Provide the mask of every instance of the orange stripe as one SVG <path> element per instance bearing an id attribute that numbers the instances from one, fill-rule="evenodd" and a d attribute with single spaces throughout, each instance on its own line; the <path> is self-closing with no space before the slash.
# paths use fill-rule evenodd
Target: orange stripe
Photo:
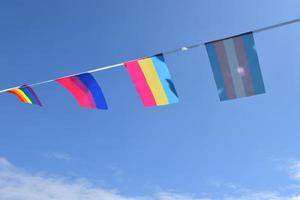
<path id="1" fill-rule="evenodd" d="M 27 103 L 32 104 L 32 101 L 31 100 L 24 91 L 19 88 L 17 90 L 20 95 L 20 97 L 21 95 L 23 99 L 24 98 Z"/>
<path id="2" fill-rule="evenodd" d="M 30 103 L 32 102 L 28 102 L 24 96 L 23 93 L 21 93 L 19 89 L 14 89 L 9 91 L 7 91 L 15 95 L 19 98 L 19 100 L 25 103 Z"/>

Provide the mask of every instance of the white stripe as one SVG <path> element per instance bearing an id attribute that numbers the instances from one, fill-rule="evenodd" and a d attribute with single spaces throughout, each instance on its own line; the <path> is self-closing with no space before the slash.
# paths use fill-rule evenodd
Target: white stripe
<path id="1" fill-rule="evenodd" d="M 224 42 L 225 49 L 227 56 L 233 81 L 236 94 L 237 97 L 242 97 L 246 96 L 246 95 L 242 78 L 239 72 L 238 71 L 239 66 L 234 45 L 234 43 L 233 39 L 225 39 Z"/>

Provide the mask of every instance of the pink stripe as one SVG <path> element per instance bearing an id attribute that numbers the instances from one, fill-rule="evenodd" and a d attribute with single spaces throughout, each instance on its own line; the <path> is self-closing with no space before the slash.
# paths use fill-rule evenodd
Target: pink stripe
<path id="1" fill-rule="evenodd" d="M 72 79 L 74 83 L 75 84 L 81 89 L 84 94 L 85 92 L 85 94 L 89 100 L 90 104 L 90 105 L 92 108 L 96 108 L 96 106 L 93 96 L 91 92 L 87 87 L 78 77 L 74 76 L 73 78 L 72 76 Z"/>
<path id="2" fill-rule="evenodd" d="M 94 106 L 92 102 L 91 104 L 91 100 L 87 94 L 76 84 L 74 82 L 72 77 L 66 77 L 68 78 L 64 78 L 56 80 L 59 83 L 67 89 L 76 99 L 81 107 L 90 108 L 94 108 Z"/>
<path id="3" fill-rule="evenodd" d="M 153 95 L 147 82 L 143 72 L 142 71 L 138 63 L 138 61 L 132 61 L 125 63 L 125 66 L 128 71 L 137 90 L 141 98 L 143 103 L 145 107 L 155 106 L 157 105 Z"/>
<path id="4" fill-rule="evenodd" d="M 218 41 L 214 43 L 216 50 L 219 63 L 220 63 L 222 74 L 225 84 L 228 99 L 232 99 L 236 98 L 236 96 L 234 86 L 230 69 L 226 54 L 226 53 L 223 41 Z"/>
<path id="5" fill-rule="evenodd" d="M 247 60 L 247 58 L 244 45 L 242 38 L 242 36 L 238 37 L 233 38 L 235 46 L 236 52 L 238 59 L 239 63 L 239 67 L 241 68 L 240 72 L 244 85 L 244 86 L 246 93 L 247 96 L 250 96 L 254 94 L 254 92 L 251 75 L 249 70 L 249 66 Z"/>

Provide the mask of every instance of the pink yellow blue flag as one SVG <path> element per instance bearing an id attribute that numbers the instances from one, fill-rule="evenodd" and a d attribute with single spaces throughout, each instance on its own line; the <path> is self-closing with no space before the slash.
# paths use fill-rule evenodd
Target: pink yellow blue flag
<path id="1" fill-rule="evenodd" d="M 163 54 L 159 54 L 152 57 L 131 61 L 124 63 L 125 66 L 128 71 L 135 86 L 145 107 L 158 106 L 170 104 L 178 102 L 178 96 L 175 87 L 173 83 L 167 66 L 165 62 Z"/>

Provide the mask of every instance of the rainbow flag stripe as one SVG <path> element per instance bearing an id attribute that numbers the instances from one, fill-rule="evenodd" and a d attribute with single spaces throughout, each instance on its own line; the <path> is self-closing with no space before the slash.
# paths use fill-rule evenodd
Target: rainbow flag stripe
<path id="1" fill-rule="evenodd" d="M 244 34 L 221 40 L 206 43 L 206 47 L 207 51 L 211 64 L 216 84 L 218 89 L 219 95 L 221 101 L 226 100 L 233 99 L 265 93 L 265 89 L 261 71 L 256 50 L 255 48 L 255 44 L 252 32 Z"/>
<path id="2" fill-rule="evenodd" d="M 34 91 L 30 86 L 25 85 L 21 86 L 21 87 L 9 90 L 8 93 L 14 94 L 21 102 L 25 103 L 32 104 L 40 106 L 42 106 L 42 105 L 38 97 Z"/>
<path id="3" fill-rule="evenodd" d="M 81 107 L 88 108 L 94 108 L 107 110 L 108 109 L 107 104 L 101 89 L 97 82 L 92 75 L 88 73 L 84 73 L 79 75 L 68 77 L 57 79 L 56 81 L 60 84 L 72 94 L 75 98 Z"/>
<path id="4" fill-rule="evenodd" d="M 135 86 L 145 107 L 159 106 L 164 105 L 170 104 L 178 102 L 178 96 L 174 85 L 171 79 L 171 76 L 162 54 L 160 54 L 155 56 L 138 60 L 131 61 L 124 63 L 125 66 L 128 71 Z"/>

